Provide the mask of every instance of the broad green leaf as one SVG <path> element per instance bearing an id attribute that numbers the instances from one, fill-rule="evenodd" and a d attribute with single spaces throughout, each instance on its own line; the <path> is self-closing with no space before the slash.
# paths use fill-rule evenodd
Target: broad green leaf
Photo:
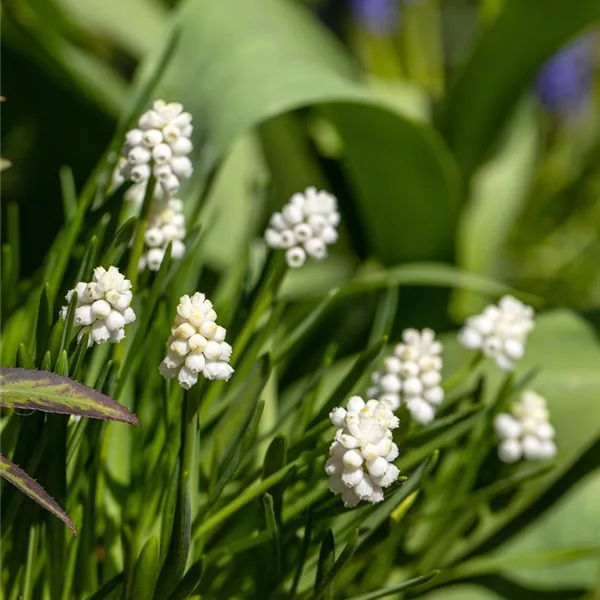
<path id="1" fill-rule="evenodd" d="M 8 481 L 18 489 L 55 516 L 65 523 L 74 534 L 76 534 L 73 524 L 68 516 L 65 512 L 43 488 L 32 478 L 16 465 L 0 454 L 0 476 Z"/>
<path id="2" fill-rule="evenodd" d="M 497 154 L 476 172 L 472 181 L 470 199 L 461 214 L 457 231 L 457 262 L 459 266 L 470 272 L 493 278 L 500 275 L 507 242 L 512 226 L 522 210 L 532 183 L 538 153 L 539 139 L 537 114 L 532 102 L 524 102 L 511 119 L 506 137 Z M 456 290 L 453 300 L 453 316 L 458 321 L 483 309 L 485 299 L 468 290 Z"/>
<path id="3" fill-rule="evenodd" d="M 507 0 L 500 15 L 483 35 L 474 52 L 468 60 L 450 93 L 447 103 L 444 127 L 447 138 L 464 173 L 469 176 L 485 158 L 510 113 L 545 60 L 582 29 L 600 19 L 600 3 L 596 0 L 581 0 L 571 3 L 560 0 Z"/>
<path id="4" fill-rule="evenodd" d="M 170 70 L 160 83 L 158 91 L 179 99 L 191 113 L 205 116 L 196 126 L 197 140 L 206 142 L 205 165 L 206 173 L 224 156 L 236 138 L 271 118 L 301 107 L 327 105 L 327 112 L 348 145 L 343 158 L 350 181 L 356 188 L 371 246 L 389 262 L 416 256 L 420 258 L 444 258 L 451 241 L 448 227 L 442 230 L 439 226 L 445 216 L 452 216 L 457 194 L 456 166 L 439 135 L 426 125 L 413 123 L 357 81 L 357 73 L 334 39 L 297 3 L 274 0 L 231 0 L 227 3 L 196 0 L 183 3 L 176 20 L 182 27 L 181 42 Z M 408 232 L 419 248 L 410 246 L 408 240 L 396 246 L 398 228 Z M 433 223 L 419 219 L 425 211 L 436 216 Z M 380 159 L 366 161 L 359 171 L 356 167 L 366 154 Z M 366 205 L 377 201 L 380 210 L 367 210 Z"/>
<path id="5" fill-rule="evenodd" d="M 466 561 L 455 567 L 445 570 L 440 578 L 440 582 L 450 580 L 475 576 L 487 573 L 492 573 L 509 569 L 518 569 L 541 568 L 573 563 L 582 560 L 600 558 L 600 545 L 574 548 L 568 548 L 560 550 L 541 551 L 535 554 L 523 555 L 485 556 L 479 557 Z"/>
<path id="6" fill-rule="evenodd" d="M 14 409 L 35 410 L 54 413 L 74 415 L 98 419 L 105 419 L 119 421 L 135 425 L 140 425 L 139 419 L 126 408 L 105 395 L 93 389 L 66 377 L 43 371 L 17 368 L 1 368 L 0 373 L 0 406 Z"/>
<path id="7" fill-rule="evenodd" d="M 76 20 L 83 26 L 108 38 L 136 57 L 140 57 L 152 49 L 159 39 L 166 15 L 165 9 L 161 3 L 154 0 L 89 0 L 83 5 L 76 0 L 60 0 L 60 4 L 69 12 L 69 16 Z"/>
<path id="8" fill-rule="evenodd" d="M 380 259 L 388 265 L 411 261 L 448 259 L 452 254 L 454 224 L 457 216 L 459 182 L 457 170 L 452 158 L 435 132 L 424 125 L 419 126 L 386 109 L 367 106 L 336 105 L 326 108 L 326 114 L 336 127 L 345 144 L 341 162 L 349 185 L 356 196 L 358 212 L 363 231 Z"/>

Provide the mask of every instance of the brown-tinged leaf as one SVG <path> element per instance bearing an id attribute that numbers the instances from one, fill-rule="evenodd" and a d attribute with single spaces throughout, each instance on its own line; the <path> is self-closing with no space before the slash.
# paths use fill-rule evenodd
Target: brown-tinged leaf
<path id="1" fill-rule="evenodd" d="M 141 424 L 138 418 L 125 407 L 104 394 L 64 376 L 57 375 L 49 372 L 19 368 L 0 368 L 0 406 L 14 409 L 37 410 L 47 412 L 82 416 L 91 418 L 120 421 L 135 425 Z"/>
<path id="2" fill-rule="evenodd" d="M 22 492 L 41 506 L 64 522 L 75 535 L 77 534 L 72 522 L 66 513 L 44 489 L 41 485 L 40 485 L 24 471 L 5 457 L 0 454 L 0 476 L 4 478 Z"/>

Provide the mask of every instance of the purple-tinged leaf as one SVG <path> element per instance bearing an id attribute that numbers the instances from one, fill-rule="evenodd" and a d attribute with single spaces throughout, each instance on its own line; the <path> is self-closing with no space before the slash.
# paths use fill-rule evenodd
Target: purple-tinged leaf
<path id="1" fill-rule="evenodd" d="M 41 485 L 40 485 L 24 471 L 5 457 L 0 454 L 0 476 L 4 478 L 22 492 L 41 506 L 64 522 L 75 535 L 77 534 L 72 522 L 66 513 L 44 489 Z"/>
<path id="2" fill-rule="evenodd" d="M 14 409 L 37 410 L 47 412 L 82 416 L 91 418 L 120 421 L 135 425 L 141 425 L 139 419 L 124 406 L 105 395 L 93 389 L 66 377 L 43 371 L 18 368 L 0 368 L 0 406 Z"/>

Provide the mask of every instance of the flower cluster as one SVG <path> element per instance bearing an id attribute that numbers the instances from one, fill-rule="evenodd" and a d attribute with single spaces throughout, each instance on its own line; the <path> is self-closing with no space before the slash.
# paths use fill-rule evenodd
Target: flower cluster
<path id="1" fill-rule="evenodd" d="M 191 135 L 192 131 L 191 114 L 183 111 L 182 105 L 178 103 L 167 103 L 162 100 L 156 100 L 151 110 L 146 111 L 139 119 L 138 127 L 127 132 L 117 175 L 112 180 L 117 183 L 122 180 L 132 180 L 133 184 L 124 196 L 138 206 L 142 203 L 149 178 L 153 174 L 157 182 L 154 198 L 172 197 L 179 189 L 181 180 L 191 177 L 193 169 L 192 164 L 188 156 L 192 149 Z"/>
<path id="2" fill-rule="evenodd" d="M 534 310 L 512 296 L 504 296 L 497 305 L 487 306 L 481 314 L 468 318 L 464 326 L 459 333 L 459 342 L 468 349 L 479 349 L 486 357 L 492 357 L 501 369 L 507 371 L 514 369 L 515 361 L 523 357 L 527 335 L 534 329 Z"/>
<path id="3" fill-rule="evenodd" d="M 444 390 L 440 387 L 442 364 L 441 353 L 443 344 L 435 339 L 435 331 L 426 328 L 420 332 L 414 329 L 407 329 L 402 334 L 403 343 L 397 345 L 392 356 L 385 358 L 384 369 L 372 374 L 373 387 L 367 391 L 368 396 L 386 403 L 392 411 L 396 411 L 403 402 L 415 420 L 421 424 L 426 424 L 434 420 L 436 408 L 444 400 Z"/>
<path id="4" fill-rule="evenodd" d="M 200 372 L 206 379 L 217 380 L 229 380 L 234 370 L 228 363 L 232 352 L 232 347 L 225 341 L 226 329 L 216 324 L 217 315 L 211 302 L 202 294 L 198 292 L 191 297 L 187 295 L 181 297 L 171 335 L 168 339 L 169 350 L 167 355 L 160 365 L 160 374 L 166 378 L 177 378 L 181 387 L 188 390 L 197 382 Z"/>
<path id="5" fill-rule="evenodd" d="M 186 234 L 185 219 L 183 212 L 183 204 L 180 199 L 156 200 L 151 207 L 148 224 L 144 237 L 146 249 L 140 260 L 139 270 L 147 268 L 152 271 L 158 270 L 162 262 L 168 243 L 172 244 L 171 256 L 175 259 L 179 259 L 183 257 L 185 250 L 184 238 Z"/>
<path id="6" fill-rule="evenodd" d="M 394 416 L 387 404 L 372 399 L 366 403 L 358 395 L 348 399 L 347 408 L 335 408 L 330 414 L 330 419 L 338 429 L 329 451 L 330 458 L 326 461 L 325 470 L 330 477 L 329 489 L 335 494 L 341 494 L 345 505 L 349 507 L 355 506 L 362 500 L 374 503 L 382 501 L 384 497 L 382 490 L 398 479 L 399 469 L 391 463 L 398 457 L 398 449 L 392 438 L 392 432 L 399 424 L 398 418 Z"/>
<path id="7" fill-rule="evenodd" d="M 337 227 L 340 220 L 340 214 L 337 209 L 337 202 L 334 196 L 325 191 L 318 191 L 311 186 L 302 193 L 294 194 L 281 211 L 274 213 L 270 220 L 270 226 L 266 229 L 264 237 L 268 247 L 275 249 L 286 249 L 286 261 L 289 266 L 295 268 L 300 267 L 305 263 L 307 255 L 318 260 L 324 259 L 327 255 L 327 246 L 336 242 L 338 238 Z"/>
<path id="8" fill-rule="evenodd" d="M 515 462 L 523 457 L 530 460 L 541 460 L 553 458 L 556 454 L 557 449 L 553 440 L 555 433 L 553 426 L 549 422 L 549 414 L 545 399 L 534 391 L 528 390 L 522 393 L 520 402 L 513 403 L 512 414 L 504 413 L 498 414 L 494 421 L 494 427 L 501 440 L 498 449 L 499 458 L 503 461 L 509 463 Z"/>
<path id="9" fill-rule="evenodd" d="M 89 346 L 106 342 L 119 343 L 125 336 L 124 326 L 136 320 L 136 315 L 130 305 L 132 300 L 131 282 L 122 275 L 116 267 L 112 266 L 107 270 L 100 266 L 94 270 L 92 283 L 78 282 L 74 289 L 69 291 L 66 296 L 66 301 L 71 302 L 73 295 L 77 292 L 77 302 L 74 318 L 74 325 L 82 328 L 79 333 L 78 339 L 82 338 L 85 332 L 89 332 Z M 61 318 L 66 319 L 68 306 L 62 306 L 60 313 Z"/>

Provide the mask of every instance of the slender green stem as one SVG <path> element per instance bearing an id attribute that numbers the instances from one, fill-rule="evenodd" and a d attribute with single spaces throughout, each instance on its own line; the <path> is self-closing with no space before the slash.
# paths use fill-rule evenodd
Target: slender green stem
<path id="1" fill-rule="evenodd" d="M 483 354 L 479 352 L 463 365 L 445 380 L 442 384 L 442 388 L 447 392 L 451 391 L 457 387 L 467 379 L 475 370 L 483 359 Z"/>
<path id="2" fill-rule="evenodd" d="M 144 237 L 147 227 L 150 210 L 153 201 L 156 182 L 155 178 L 151 176 L 148 181 L 144 198 L 137 224 L 127 270 L 127 275 L 132 284 L 132 288 L 135 292 L 137 286 L 139 267 L 139 262 L 143 253 L 144 245 Z M 152 169 L 152 161 L 150 165 Z"/>
<path id="3" fill-rule="evenodd" d="M 250 307 L 240 331 L 236 337 L 234 343 L 234 355 L 232 361 L 233 366 L 239 361 L 255 330 L 260 320 L 271 305 L 276 297 L 287 270 L 287 266 L 283 254 L 279 255 L 271 255 L 264 269 L 260 279 L 253 293 L 250 298 Z"/>
<path id="4" fill-rule="evenodd" d="M 33 576 L 33 569 L 34 563 L 37 557 L 37 549 L 39 528 L 36 522 L 29 527 L 29 537 L 28 546 L 23 585 L 23 600 L 31 600 L 35 583 Z"/>

